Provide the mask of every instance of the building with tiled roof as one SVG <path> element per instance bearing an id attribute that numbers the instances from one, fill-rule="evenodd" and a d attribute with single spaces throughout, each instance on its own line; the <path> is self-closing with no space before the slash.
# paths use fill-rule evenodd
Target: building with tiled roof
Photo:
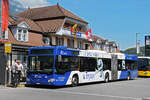
<path id="1" fill-rule="evenodd" d="M 27 61 L 27 59 L 28 47 L 39 46 L 56 46 L 61 45 L 69 47 L 67 48 L 86 49 L 90 49 L 90 45 L 89 47 L 91 41 L 88 40 L 85 33 L 88 29 L 88 22 L 84 21 L 83 19 L 79 17 L 57 4 L 57 5 L 45 7 L 37 8 L 32 8 L 20 13 L 19 14 L 14 16 L 10 16 L 9 21 L 9 27 L 7 33 L 6 31 L 3 37 L 12 44 L 12 52 L 10 55 L 9 65 L 12 65 L 14 60 L 16 59 L 20 59 L 22 63 Z M 77 26 L 78 32 L 75 33 L 75 37 L 70 30 L 75 24 L 79 24 Z M 81 34 L 76 34 L 79 33 Z"/>
<path id="2" fill-rule="evenodd" d="M 46 40 L 50 42 L 49 44 L 53 46 L 59 45 L 63 45 L 69 47 L 67 48 L 72 48 L 85 49 L 89 48 L 89 42 L 86 37 L 85 33 L 88 29 L 88 22 L 84 21 L 83 19 L 79 17 L 67 10 L 62 7 L 58 4 L 57 5 L 44 7 L 36 8 L 29 9 L 15 16 L 19 17 L 32 20 L 35 23 L 40 27 L 41 32 Z M 71 31 L 69 30 L 76 24 L 78 24 L 77 28 L 80 35 L 76 36 L 73 36 Z"/>
<path id="3" fill-rule="evenodd" d="M 28 50 L 30 47 L 39 46 L 65 46 L 69 48 L 78 49 L 82 49 L 87 50 L 85 49 L 96 50 L 106 51 L 108 52 L 115 53 L 119 52 L 118 45 L 114 42 L 109 42 L 109 41 L 98 36 L 93 35 L 89 35 L 89 33 L 88 22 L 77 16 L 71 12 L 65 9 L 58 4 L 57 5 L 44 7 L 27 9 L 27 10 L 18 14 L 14 16 L 10 16 L 9 19 L 9 25 L 8 30 L 2 35 L 3 39 L 0 39 L 0 45 L 3 45 L 3 50 L 4 52 L 4 43 L 6 42 L 10 42 L 11 44 L 12 53 L 10 54 L 9 55 L 8 65 L 11 66 L 13 65 L 15 59 L 19 59 L 22 63 L 25 62 L 26 64 L 27 60 Z M 71 32 L 71 28 L 75 26 L 77 23 L 76 31 Z"/>
<path id="4" fill-rule="evenodd" d="M 59 46 L 57 45 L 65 46 L 69 48 L 80 49 L 89 49 L 100 50 L 110 52 L 110 51 L 115 52 L 117 51 L 112 50 L 113 47 L 117 48 L 111 44 L 114 44 L 110 42 L 109 41 L 97 36 L 93 35 L 91 39 L 90 40 L 88 39 L 86 34 L 85 34 L 88 30 L 88 22 L 84 21 L 83 19 L 79 17 L 57 4 L 57 5 L 45 7 L 29 9 L 14 16 L 10 16 L 9 21 L 9 26 L 8 30 L 5 35 L 5 39 L 7 39 L 7 41 L 11 42 L 12 46 L 12 52 L 10 55 L 10 62 L 9 60 L 10 65 L 12 65 L 14 60 L 16 59 L 20 59 L 22 63 L 27 61 L 27 55 L 28 49 L 29 47 L 38 46 Z M 71 29 L 76 23 L 78 25 L 76 26 L 77 32 L 75 32 L 75 35 L 72 34 Z"/>
<path id="5" fill-rule="evenodd" d="M 89 23 L 87 22 L 81 18 L 77 16 L 71 12 L 65 9 L 58 4 L 57 5 L 44 7 L 36 8 L 29 9 L 25 11 L 20 13 L 17 15 L 16 16 L 22 17 L 34 20 L 35 21 L 41 20 L 45 20 L 52 19 L 61 18 L 63 19 L 67 17 L 68 18 L 69 18 L 80 21 L 87 24 Z"/>
<path id="6" fill-rule="evenodd" d="M 40 28 L 35 22 L 29 19 L 24 18 L 16 17 L 11 16 L 9 19 L 9 24 L 10 22 L 8 32 L 8 41 L 15 45 L 33 46 L 43 46 L 44 44 L 42 40 L 43 36 L 42 38 L 42 34 L 41 34 L 36 34 L 41 32 L 42 33 L 42 30 Z"/>
<path id="7" fill-rule="evenodd" d="M 12 53 L 10 54 L 10 58 L 9 65 L 12 65 L 14 60 L 16 59 L 20 59 L 22 63 L 27 61 L 27 56 L 29 47 L 38 46 L 45 46 L 45 45 L 43 41 L 43 35 L 41 34 L 42 32 L 41 28 L 33 21 L 29 19 L 18 17 L 10 16 L 9 19 L 9 27 L 7 33 L 6 31 L 7 35 L 5 36 L 5 40 L 6 39 L 11 43 L 12 49 Z"/>
<path id="8" fill-rule="evenodd" d="M 93 35 L 92 38 L 93 40 L 91 44 L 93 45 L 91 45 L 92 47 L 91 48 L 95 50 L 99 50 L 104 51 L 111 53 L 115 53 L 119 52 L 119 49 L 117 44 L 115 43 L 117 42 L 113 42 L 115 41 L 109 42 L 109 41 L 98 36 Z"/>

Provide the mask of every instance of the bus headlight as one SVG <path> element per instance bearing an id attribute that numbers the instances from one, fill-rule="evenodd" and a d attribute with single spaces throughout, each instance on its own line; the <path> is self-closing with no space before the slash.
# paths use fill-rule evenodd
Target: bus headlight
<path id="1" fill-rule="evenodd" d="M 55 80 L 56 79 L 52 78 L 47 81 L 49 82 L 54 82 Z"/>
<path id="2" fill-rule="evenodd" d="M 26 81 L 30 81 L 30 79 L 28 78 L 26 78 Z"/>

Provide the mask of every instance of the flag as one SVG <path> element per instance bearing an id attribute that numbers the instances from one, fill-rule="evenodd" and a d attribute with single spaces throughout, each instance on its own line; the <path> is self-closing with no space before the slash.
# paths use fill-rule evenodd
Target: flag
<path id="1" fill-rule="evenodd" d="M 90 28 L 87 32 L 85 32 L 87 38 L 89 41 L 92 37 L 92 32 Z"/>
<path id="2" fill-rule="evenodd" d="M 8 27 L 8 23 L 9 15 L 9 0 L 2 0 L 2 31 L 6 31 Z"/>
<path id="3" fill-rule="evenodd" d="M 71 31 L 71 35 L 74 35 L 72 36 L 76 37 L 77 29 L 77 25 L 79 24 L 77 24 L 73 25 L 73 27 L 69 30 Z"/>

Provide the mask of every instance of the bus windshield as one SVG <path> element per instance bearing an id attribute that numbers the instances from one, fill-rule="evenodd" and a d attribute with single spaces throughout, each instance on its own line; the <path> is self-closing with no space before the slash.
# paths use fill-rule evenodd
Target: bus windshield
<path id="1" fill-rule="evenodd" d="M 136 61 L 126 60 L 125 65 L 126 68 L 124 69 L 136 70 L 137 68 L 137 62 Z"/>
<path id="2" fill-rule="evenodd" d="M 31 73 L 34 73 L 37 74 L 35 73 L 39 74 L 37 73 L 44 74 L 52 74 L 53 72 L 54 57 L 55 56 L 30 56 L 29 59 L 29 67 L 28 71 Z"/>
<path id="3" fill-rule="evenodd" d="M 139 59 L 138 64 L 138 70 L 145 71 L 150 71 L 150 59 L 146 59 L 142 58 L 144 59 Z"/>

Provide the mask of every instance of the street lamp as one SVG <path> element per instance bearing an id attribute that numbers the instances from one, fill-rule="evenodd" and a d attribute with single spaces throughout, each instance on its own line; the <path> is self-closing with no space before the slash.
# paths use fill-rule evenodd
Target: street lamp
<path id="1" fill-rule="evenodd" d="M 139 54 L 139 50 L 137 49 L 139 49 L 138 44 L 138 34 L 139 34 L 141 33 L 136 33 L 136 54 L 138 55 Z"/>

